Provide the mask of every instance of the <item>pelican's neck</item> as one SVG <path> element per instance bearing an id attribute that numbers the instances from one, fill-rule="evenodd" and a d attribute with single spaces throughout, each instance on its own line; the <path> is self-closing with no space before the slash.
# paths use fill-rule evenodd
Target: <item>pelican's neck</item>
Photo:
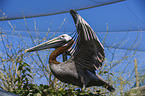
<path id="1" fill-rule="evenodd" d="M 56 49 L 50 54 L 49 59 L 49 64 L 57 64 L 61 63 L 57 61 L 56 58 L 56 57 L 65 52 L 69 49 L 70 49 L 73 44 L 74 41 L 72 40 L 65 46 L 63 46 Z"/>

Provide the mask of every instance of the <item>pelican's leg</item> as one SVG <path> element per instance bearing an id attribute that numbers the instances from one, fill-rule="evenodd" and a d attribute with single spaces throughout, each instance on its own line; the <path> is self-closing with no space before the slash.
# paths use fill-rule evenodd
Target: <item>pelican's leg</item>
<path id="1" fill-rule="evenodd" d="M 63 58 L 63 62 L 67 60 L 67 53 L 65 52 L 63 53 L 62 54 Z"/>
<path id="2" fill-rule="evenodd" d="M 83 91 L 86 89 L 86 83 L 83 76 L 81 76 L 81 81 L 83 84 L 82 92 Z"/>

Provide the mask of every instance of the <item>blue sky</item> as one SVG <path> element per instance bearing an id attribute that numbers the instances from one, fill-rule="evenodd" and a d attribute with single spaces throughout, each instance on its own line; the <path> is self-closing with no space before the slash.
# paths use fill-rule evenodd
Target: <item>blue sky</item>
<path id="1" fill-rule="evenodd" d="M 120 38 L 120 41 L 123 36 L 121 37 L 117 34 L 126 34 L 126 32 L 133 32 L 128 35 L 129 41 L 128 39 L 127 45 L 122 46 L 122 48 L 126 48 L 126 50 L 129 46 L 128 45 L 129 43 L 130 45 L 134 38 L 132 37 L 136 37 L 137 33 L 142 31 L 142 35 L 144 36 L 145 24 L 145 18 L 144 20 L 145 15 L 145 11 L 144 0 L 129 0 L 125 1 L 107 5 L 93 8 L 79 11 L 78 12 L 91 26 L 94 30 L 96 32 L 102 32 L 101 38 L 105 35 L 102 33 L 108 31 L 107 30 L 107 26 L 111 35 L 109 36 L 113 37 L 111 36 L 115 37 L 106 41 L 106 42 L 110 47 L 109 43 L 116 40 L 116 38 Z M 7 18 L 16 18 L 23 15 L 27 17 L 27 16 L 36 15 L 42 14 L 42 15 L 54 13 L 61 12 L 69 11 L 69 9 L 73 8 L 75 9 L 85 7 L 93 6 L 96 4 L 101 4 L 96 2 L 98 1 L 96 0 L 88 0 L 84 1 L 82 5 L 78 4 L 83 1 L 80 0 L 77 2 L 70 1 L 65 3 L 62 0 L 61 2 L 49 1 L 46 0 L 41 3 L 39 0 L 36 0 L 36 2 L 24 0 L 15 0 L 11 1 L 11 0 L 8 2 L 4 1 L 3 3 L 6 7 L 2 6 L 0 8 L 7 16 Z M 67 33 L 67 32 L 71 33 L 75 30 L 75 26 L 71 16 L 69 13 L 62 13 L 64 14 L 59 14 L 55 15 L 45 16 L 34 18 L 27 18 L 27 22 L 30 32 L 35 31 L 34 24 L 36 21 L 36 25 L 39 32 L 47 32 L 49 27 L 51 27 L 50 33 L 51 32 L 56 32 L 58 28 L 64 20 L 65 17 L 65 21 L 64 24 L 59 31 L 60 33 L 63 32 Z M 15 30 L 24 32 L 28 29 L 20 23 L 24 23 L 24 19 L 19 19 L 17 20 L 11 20 L 10 23 L 16 26 Z M 7 31 L 8 30 L 12 30 L 11 26 L 9 25 L 7 21 L 4 21 L 3 28 L 3 30 Z M 143 42 L 141 42 L 139 47 L 134 49 L 145 50 Z M 143 37 L 141 41 L 145 41 Z M 109 0 L 112 1 L 116 1 L 114 0 Z M 111 32 L 115 32 L 116 33 L 111 33 Z"/>

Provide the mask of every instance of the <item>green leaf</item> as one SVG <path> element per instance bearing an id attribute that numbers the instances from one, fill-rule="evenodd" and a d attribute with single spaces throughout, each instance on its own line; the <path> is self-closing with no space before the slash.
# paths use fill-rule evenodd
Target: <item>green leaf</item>
<path id="1" fill-rule="evenodd" d="M 19 78 L 17 77 L 14 82 L 14 85 L 18 80 Z"/>
<path id="2" fill-rule="evenodd" d="M 22 79 L 24 79 L 26 76 L 27 75 L 22 75 Z"/>
<path id="3" fill-rule="evenodd" d="M 113 76 L 115 75 L 113 73 L 109 73 Z"/>
<path id="4" fill-rule="evenodd" d="M 100 75 L 102 72 L 101 70 L 98 74 Z"/>
<path id="5" fill-rule="evenodd" d="M 30 65 L 24 62 L 23 65 L 23 67 L 28 66 L 30 67 Z"/>
<path id="6" fill-rule="evenodd" d="M 29 81 L 28 78 L 26 78 L 24 79 L 28 82 Z"/>
<path id="7" fill-rule="evenodd" d="M 65 89 L 63 88 L 59 88 L 59 91 L 63 91 Z"/>
<path id="8" fill-rule="evenodd" d="M 31 72 L 31 69 L 27 67 L 26 70 L 29 70 L 27 71 Z"/>
<path id="9" fill-rule="evenodd" d="M 32 78 L 33 77 L 29 74 L 26 75 Z"/>
<path id="10" fill-rule="evenodd" d="M 44 89 L 46 89 L 50 87 L 48 85 L 44 85 Z"/>
<path id="11" fill-rule="evenodd" d="M 108 71 L 104 71 L 104 74 L 108 73 Z"/>
<path id="12" fill-rule="evenodd" d="M 19 53 L 23 51 L 24 50 L 22 49 L 17 52 Z"/>
<path id="13" fill-rule="evenodd" d="M 22 73 L 25 74 L 26 70 L 22 70 Z"/>
<path id="14" fill-rule="evenodd" d="M 24 62 L 22 60 L 18 62 L 21 64 Z"/>
<path id="15" fill-rule="evenodd" d="M 19 65 L 18 70 L 23 70 L 23 68 L 24 67 L 20 66 Z"/>
<path id="16" fill-rule="evenodd" d="M 86 95 L 86 93 L 80 93 L 80 95 Z"/>
<path id="17" fill-rule="evenodd" d="M 33 96 L 41 96 L 41 94 L 40 93 L 37 93 L 33 94 Z"/>
<path id="18" fill-rule="evenodd" d="M 38 86 L 37 84 L 33 84 L 33 88 L 36 88 L 37 90 Z"/>
<path id="19" fill-rule="evenodd" d="M 40 86 L 43 86 L 43 84 L 40 84 Z"/>
<path id="20" fill-rule="evenodd" d="M 21 86 L 23 84 L 19 82 L 18 81 L 18 86 Z"/>

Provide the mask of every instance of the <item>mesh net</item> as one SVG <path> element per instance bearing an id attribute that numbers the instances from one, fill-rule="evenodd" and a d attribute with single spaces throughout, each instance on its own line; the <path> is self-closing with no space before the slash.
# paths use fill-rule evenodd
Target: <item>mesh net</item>
<path id="1" fill-rule="evenodd" d="M 27 0 L 7 0 L 5 1 L 0 1 L 2 6 L 0 6 L 0 9 L 7 15 L 5 19 L 6 20 L 18 19 L 23 18 L 23 16 L 24 14 L 26 18 L 31 17 L 35 17 L 51 15 L 63 13 L 69 12 L 71 8 L 72 9 L 75 10 L 79 10 L 91 8 L 101 6 L 118 2 L 123 1 L 125 0 L 75 0 L 77 1 L 71 0 L 67 0 L 69 1 L 63 0 L 42 0 L 44 1 L 38 0 L 33 1 Z M 0 16 L 1 18 L 3 14 L 0 14 Z"/>

